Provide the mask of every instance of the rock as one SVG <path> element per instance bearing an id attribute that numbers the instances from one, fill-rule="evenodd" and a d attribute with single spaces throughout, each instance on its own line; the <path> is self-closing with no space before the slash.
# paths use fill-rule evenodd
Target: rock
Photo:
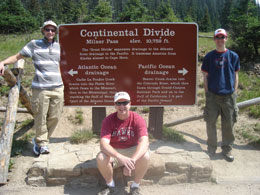
<path id="1" fill-rule="evenodd" d="M 44 177 L 42 176 L 38 176 L 40 177 L 33 177 L 27 178 L 27 184 L 30 185 L 37 187 L 45 187 L 46 185 L 46 181 Z"/>
<path id="2" fill-rule="evenodd" d="M 170 172 L 175 173 L 184 174 L 182 173 L 188 174 L 190 170 L 190 165 L 186 162 L 188 161 L 184 162 L 184 160 L 180 160 L 182 161 L 172 162 L 167 162 L 165 166 L 166 166 L 166 170 Z"/>
<path id="3" fill-rule="evenodd" d="M 80 164 L 80 163 L 75 153 L 66 153 L 68 154 L 54 156 L 48 160 L 47 176 L 50 177 L 63 177 L 78 176 L 81 174 L 81 170 L 79 166 L 77 165 Z"/>
<path id="4" fill-rule="evenodd" d="M 94 155 L 93 151 L 89 150 L 85 150 L 87 151 L 80 151 L 76 152 L 76 155 L 77 157 L 80 162 L 83 162 L 91 160 L 97 156 L 94 156 Z"/>
<path id="5" fill-rule="evenodd" d="M 163 185 L 169 185 L 183 183 L 187 183 L 188 179 L 187 175 L 185 174 L 172 174 L 165 176 L 161 178 L 158 182 L 158 184 Z"/>
<path id="6" fill-rule="evenodd" d="M 152 151 L 150 154 L 150 158 L 148 170 L 145 176 L 145 178 L 149 178 L 149 179 L 153 178 L 158 177 L 158 178 L 164 175 L 165 169 L 165 163 L 161 156 L 161 155 L 153 153 Z"/>
<path id="7" fill-rule="evenodd" d="M 47 164 L 46 162 L 42 162 L 41 161 L 33 163 L 32 167 L 28 170 L 27 174 L 28 178 L 35 177 L 44 176 L 46 172 Z"/>
<path id="8" fill-rule="evenodd" d="M 210 161 L 196 161 L 198 162 L 193 162 L 191 165 L 190 177 L 190 181 L 191 183 L 202 182 L 207 182 L 212 180 L 212 175 L 213 167 Z"/>
<path id="9" fill-rule="evenodd" d="M 54 177 L 56 178 L 47 178 L 47 184 L 50 186 L 65 185 L 67 183 L 67 179 L 63 177 L 62 178 L 58 178 Z"/>

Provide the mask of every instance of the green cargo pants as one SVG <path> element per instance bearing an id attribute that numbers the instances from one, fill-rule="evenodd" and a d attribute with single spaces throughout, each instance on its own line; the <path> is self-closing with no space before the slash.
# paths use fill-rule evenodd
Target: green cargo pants
<path id="1" fill-rule="evenodd" d="M 230 95 L 225 95 L 223 96 L 217 95 L 211 92 L 207 92 L 206 95 L 206 105 L 204 113 L 204 119 L 206 122 L 207 134 L 208 138 L 207 142 L 208 146 L 208 151 L 212 152 L 216 151 L 217 147 L 217 137 L 216 124 L 218 116 L 221 115 L 221 123 L 222 139 L 222 143 L 221 147 L 224 152 L 228 152 L 232 150 L 232 146 L 235 139 L 233 131 L 233 127 L 235 123 L 237 120 L 238 113 L 238 109 L 236 105 L 236 94 L 234 93 Z"/>
<path id="2" fill-rule="evenodd" d="M 34 116 L 34 127 L 36 131 L 36 142 L 39 146 L 43 146 L 48 145 L 50 137 L 56 128 L 62 112 L 64 103 L 64 86 L 57 88 L 49 90 L 36 89 L 32 89 L 32 99 L 31 101 L 32 105 L 32 109 Z"/>

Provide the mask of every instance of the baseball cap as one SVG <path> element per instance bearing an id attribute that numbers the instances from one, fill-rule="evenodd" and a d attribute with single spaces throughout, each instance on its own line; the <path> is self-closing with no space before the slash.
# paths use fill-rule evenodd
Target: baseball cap
<path id="1" fill-rule="evenodd" d="M 55 27 L 57 30 L 57 24 L 51 20 L 44 22 L 42 27 L 41 28 L 42 33 L 45 27 L 50 25 L 51 26 Z"/>
<path id="2" fill-rule="evenodd" d="M 219 35 L 223 35 L 227 37 L 227 33 L 226 30 L 222 29 L 217 29 L 214 34 L 214 38 L 215 37 Z"/>
<path id="3" fill-rule="evenodd" d="M 128 93 L 126 92 L 117 92 L 114 96 L 114 102 L 116 102 L 121 99 L 125 99 L 129 101 L 130 101 L 130 97 Z"/>

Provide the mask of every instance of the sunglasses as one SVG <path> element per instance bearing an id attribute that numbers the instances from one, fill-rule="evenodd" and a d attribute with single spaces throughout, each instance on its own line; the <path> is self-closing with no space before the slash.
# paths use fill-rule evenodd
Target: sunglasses
<path id="1" fill-rule="evenodd" d="M 125 102 L 115 102 L 115 105 L 118 106 L 122 105 L 125 106 L 129 104 L 131 102 L 127 101 L 123 101 Z"/>
<path id="2" fill-rule="evenodd" d="M 50 31 L 52 32 L 56 32 L 56 29 L 52 29 L 47 28 L 43 29 L 47 32 L 51 32 Z"/>
<path id="3" fill-rule="evenodd" d="M 218 40 L 225 39 L 225 36 L 218 36 L 214 38 Z"/>

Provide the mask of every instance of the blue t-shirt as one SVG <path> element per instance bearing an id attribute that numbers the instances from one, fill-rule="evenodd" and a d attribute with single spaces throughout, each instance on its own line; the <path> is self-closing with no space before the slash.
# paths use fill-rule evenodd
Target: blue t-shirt
<path id="1" fill-rule="evenodd" d="M 208 73 L 208 90 L 216 94 L 223 95 L 230 94 L 234 92 L 235 78 L 235 72 L 239 71 L 240 69 L 240 61 L 238 56 L 235 52 L 228 50 L 224 52 L 221 53 L 214 50 L 210 52 L 205 56 L 201 69 L 201 70 Z"/>

